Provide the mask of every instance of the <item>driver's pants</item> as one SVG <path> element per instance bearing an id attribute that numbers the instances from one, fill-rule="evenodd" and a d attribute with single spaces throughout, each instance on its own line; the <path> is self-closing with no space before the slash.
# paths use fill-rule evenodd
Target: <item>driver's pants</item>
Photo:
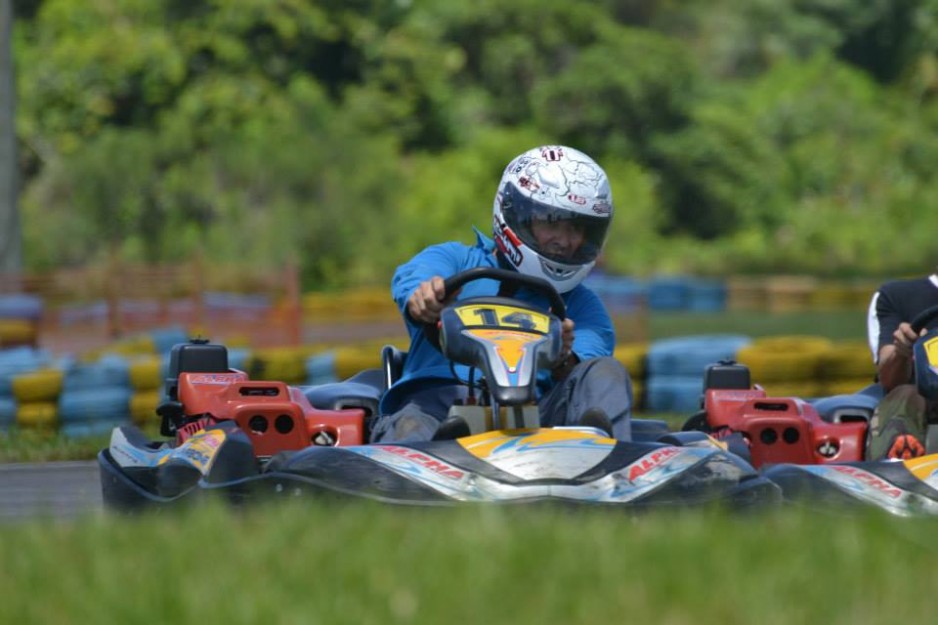
<path id="1" fill-rule="evenodd" d="M 632 383 L 627 371 L 618 361 L 611 357 L 601 357 L 578 363 L 565 379 L 555 384 L 538 402 L 542 426 L 576 425 L 581 415 L 589 409 L 601 409 L 610 419 L 616 439 L 626 441 L 631 440 Z M 400 410 L 377 418 L 372 429 L 371 442 L 413 442 L 430 440 L 454 403 L 467 397 L 467 388 L 462 385 L 445 385 L 411 393 Z"/>

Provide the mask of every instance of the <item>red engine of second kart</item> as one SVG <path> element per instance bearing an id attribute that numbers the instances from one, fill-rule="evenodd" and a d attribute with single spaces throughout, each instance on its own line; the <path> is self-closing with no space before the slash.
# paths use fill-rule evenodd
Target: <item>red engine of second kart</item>
<path id="1" fill-rule="evenodd" d="M 256 456 L 271 456 L 281 451 L 304 449 L 314 443 L 341 446 L 362 444 L 364 440 L 365 411 L 361 409 L 325 410 L 314 408 L 301 391 L 282 382 L 270 381 L 250 381 L 246 373 L 233 370 L 225 373 L 180 373 L 178 380 L 178 397 L 187 416 L 200 416 L 211 421 L 234 420 L 252 441 Z M 185 436 L 185 427 L 179 434 Z"/>
<path id="2" fill-rule="evenodd" d="M 867 423 L 862 421 L 838 423 L 825 423 L 812 405 L 798 398 L 784 397 L 767 397 L 765 391 L 760 389 L 707 389 L 704 402 L 708 425 L 715 431 L 723 428 L 742 433 L 749 443 L 752 463 L 755 467 L 775 463 L 820 464 L 863 460 Z"/>

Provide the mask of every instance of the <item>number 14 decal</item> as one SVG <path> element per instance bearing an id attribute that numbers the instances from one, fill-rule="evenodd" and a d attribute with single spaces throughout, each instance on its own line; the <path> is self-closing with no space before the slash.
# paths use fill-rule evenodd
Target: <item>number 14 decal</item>
<path id="1" fill-rule="evenodd" d="M 456 311 L 464 324 L 468 326 L 504 327 L 542 333 L 547 333 L 549 326 L 549 319 L 547 315 L 510 306 L 494 305 L 484 306 L 465 306 Z"/>

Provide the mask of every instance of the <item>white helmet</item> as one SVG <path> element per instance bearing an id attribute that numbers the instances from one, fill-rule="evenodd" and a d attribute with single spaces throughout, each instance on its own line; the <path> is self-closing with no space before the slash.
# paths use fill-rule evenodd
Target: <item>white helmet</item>
<path id="1" fill-rule="evenodd" d="M 516 270 L 527 275 L 546 278 L 561 294 L 569 291 L 579 284 L 591 270 L 602 248 L 613 213 L 612 197 L 607 176 L 601 167 L 590 157 L 575 149 L 562 146 L 543 146 L 529 150 L 511 161 L 504 171 L 494 201 L 494 238 L 499 251 Z M 543 228 L 537 224 L 549 224 L 553 227 L 569 228 L 577 233 L 578 241 L 574 247 L 554 245 L 536 237 L 531 225 Z"/>

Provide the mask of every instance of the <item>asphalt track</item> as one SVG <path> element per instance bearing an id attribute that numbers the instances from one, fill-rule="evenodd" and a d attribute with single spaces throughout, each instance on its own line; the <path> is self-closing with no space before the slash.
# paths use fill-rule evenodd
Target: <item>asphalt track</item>
<path id="1" fill-rule="evenodd" d="M 0 523 L 19 522 L 42 518 L 53 518 L 58 520 L 73 519 L 84 516 L 101 514 L 103 509 L 98 467 L 96 461 L 76 461 L 20 464 L 0 464 Z"/>

